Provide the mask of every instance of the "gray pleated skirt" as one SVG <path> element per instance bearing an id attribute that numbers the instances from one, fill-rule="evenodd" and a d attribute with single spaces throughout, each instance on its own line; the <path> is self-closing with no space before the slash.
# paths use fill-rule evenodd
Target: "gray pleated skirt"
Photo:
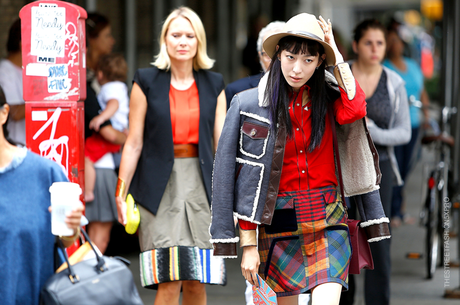
<path id="1" fill-rule="evenodd" d="M 203 283 L 224 285 L 226 280 L 225 269 L 223 259 L 214 257 L 210 239 L 209 228 L 211 220 L 210 209 L 201 175 L 201 171 L 198 158 L 176 158 L 171 175 L 159 206 L 158 213 L 154 215 L 146 209 L 139 206 L 141 220 L 139 228 L 139 240 L 141 251 L 140 257 L 141 281 L 144 287 L 156 289 L 158 284 L 165 282 L 189 280 L 197 280 Z"/>
<path id="2" fill-rule="evenodd" d="M 117 177 L 113 169 L 103 168 L 96 168 L 96 180 L 94 192 L 95 198 L 92 202 L 86 202 L 85 215 L 90 223 L 96 221 L 101 222 L 110 222 L 117 221 L 118 217 L 115 199 L 115 192 L 117 181 Z"/>

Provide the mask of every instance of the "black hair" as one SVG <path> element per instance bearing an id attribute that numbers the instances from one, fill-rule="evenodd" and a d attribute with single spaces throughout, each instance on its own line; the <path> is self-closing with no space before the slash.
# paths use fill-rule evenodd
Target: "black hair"
<path id="1" fill-rule="evenodd" d="M 272 127 L 276 130 L 278 123 L 286 125 L 288 137 L 292 137 L 293 133 L 293 128 L 289 113 L 289 107 L 293 92 L 292 88 L 287 82 L 281 70 L 281 63 L 278 58 L 283 50 L 289 50 L 292 54 L 307 53 L 321 57 L 325 52 L 324 47 L 319 43 L 315 41 L 293 36 L 288 36 L 281 39 L 278 43 L 279 48 L 272 57 L 273 59 L 270 65 L 267 85 L 264 98 L 268 100 L 270 117 L 272 123 Z M 314 72 L 310 79 L 306 83 L 310 88 L 312 106 L 311 111 L 311 140 L 308 148 L 310 152 L 320 146 L 325 128 L 325 118 L 329 104 L 336 100 L 340 96 L 339 92 L 331 87 L 325 80 L 325 74 L 326 60 L 322 60 L 319 67 Z"/>
<path id="2" fill-rule="evenodd" d="M 377 29 L 382 31 L 385 37 L 386 35 L 386 29 L 381 22 L 376 19 L 366 19 L 360 23 L 356 26 L 353 32 L 354 33 L 353 38 L 356 43 L 358 43 L 360 39 L 364 36 L 366 31 L 370 29 Z"/>
<path id="3" fill-rule="evenodd" d="M 16 145 L 16 143 L 10 139 L 9 138 L 9 133 L 7 127 L 9 119 L 9 115 L 5 123 L 2 127 L 4 137 L 5 137 L 8 142 L 14 145 Z M 0 87 L 0 110 L 6 104 L 7 104 L 5 95 L 3 90 L 1 86 Z"/>
<path id="4" fill-rule="evenodd" d="M 87 18 L 86 21 L 86 36 L 87 40 L 91 38 L 97 38 L 102 30 L 103 30 L 108 26 L 110 25 L 108 18 L 98 13 L 89 13 Z"/>
<path id="5" fill-rule="evenodd" d="M 16 53 L 20 51 L 21 35 L 21 19 L 18 18 L 11 26 L 9 30 L 9 32 L 6 46 L 8 54 L 9 53 Z"/>
<path id="6" fill-rule="evenodd" d="M 392 27 L 388 26 L 385 38 L 388 42 L 388 38 L 390 34 L 395 34 L 396 36 L 401 42 L 403 46 L 403 53 L 402 55 L 407 57 L 411 57 L 410 50 L 410 48 L 407 43 L 402 37 L 397 27 Z M 386 56 L 389 57 L 390 57 L 390 50 L 388 47 L 386 51 Z"/>

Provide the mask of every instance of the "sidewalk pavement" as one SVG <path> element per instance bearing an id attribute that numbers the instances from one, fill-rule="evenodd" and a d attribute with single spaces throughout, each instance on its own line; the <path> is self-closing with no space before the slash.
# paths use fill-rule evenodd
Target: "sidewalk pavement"
<path id="1" fill-rule="evenodd" d="M 449 275 L 441 266 L 437 270 L 433 280 L 426 280 L 425 260 L 410 260 L 405 257 L 408 252 L 418 252 L 423 253 L 425 228 L 418 226 L 418 216 L 420 211 L 422 196 L 422 179 L 425 164 L 434 158 L 432 153 L 424 149 L 421 160 L 408 179 L 405 190 L 406 212 L 417 219 L 417 223 L 413 225 L 406 224 L 392 230 L 392 250 L 391 305 L 432 305 L 436 304 L 449 305 L 460 304 L 459 300 L 450 300 L 442 298 L 445 290 L 459 288 L 460 268 L 449 268 Z M 207 286 L 208 305 L 244 305 L 245 282 L 241 274 L 240 265 L 241 254 L 238 259 L 226 259 L 227 275 L 227 283 L 226 287 L 216 286 Z M 137 252 L 126 256 L 132 263 L 130 267 L 133 273 L 140 294 L 145 304 L 150 305 L 154 304 L 155 291 L 142 288 L 140 284 L 139 273 L 139 264 Z M 363 294 L 363 274 L 355 277 L 358 284 L 355 299 L 355 305 L 364 305 Z M 451 238 L 449 242 L 451 260 L 457 260 L 459 256 L 457 252 L 457 238 Z M 444 283 L 449 284 L 446 288 Z"/>

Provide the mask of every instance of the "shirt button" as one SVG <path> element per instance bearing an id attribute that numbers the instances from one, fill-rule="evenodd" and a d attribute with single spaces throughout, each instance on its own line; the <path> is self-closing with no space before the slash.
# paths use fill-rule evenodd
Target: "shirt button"
<path id="1" fill-rule="evenodd" d="M 300 106 L 300 104 L 298 103 L 295 105 Z"/>
<path id="2" fill-rule="evenodd" d="M 288 108 L 289 109 L 291 109 L 290 105 Z"/>
<path id="3" fill-rule="evenodd" d="M 302 170 L 302 174 L 306 173 L 304 172 L 306 171 Z"/>
<path id="4" fill-rule="evenodd" d="M 303 150 L 300 150 L 300 153 L 303 153 Z"/>
<path id="5" fill-rule="evenodd" d="M 299 128 L 296 128 L 297 131 L 299 131 Z"/>

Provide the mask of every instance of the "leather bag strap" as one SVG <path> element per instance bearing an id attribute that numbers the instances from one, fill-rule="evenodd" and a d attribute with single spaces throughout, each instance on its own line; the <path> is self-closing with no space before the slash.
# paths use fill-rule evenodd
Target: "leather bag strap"
<path id="1" fill-rule="evenodd" d="M 84 235 L 85 239 L 90 245 L 92 249 L 95 254 L 97 261 L 96 270 L 103 272 L 107 270 L 107 265 L 106 267 L 105 261 L 103 257 L 99 255 L 85 230 L 81 227 L 81 233 Z M 78 276 L 74 271 L 74 269 L 71 265 L 69 261 L 68 255 L 62 242 L 58 237 L 58 244 L 61 249 L 63 253 L 64 258 L 67 264 L 67 268 L 69 271 L 69 277 L 72 283 L 74 284 L 78 282 L 80 280 Z"/>
<path id="2" fill-rule="evenodd" d="M 345 211 L 349 210 L 345 202 L 345 198 L 344 191 L 342 174 L 340 158 L 339 152 L 338 145 L 336 130 L 335 119 L 332 105 L 329 105 L 328 110 L 329 118 L 332 132 L 333 136 L 333 145 L 335 153 L 335 157 L 337 166 L 338 176 L 340 191 L 342 199 L 342 204 L 344 208 Z"/>

